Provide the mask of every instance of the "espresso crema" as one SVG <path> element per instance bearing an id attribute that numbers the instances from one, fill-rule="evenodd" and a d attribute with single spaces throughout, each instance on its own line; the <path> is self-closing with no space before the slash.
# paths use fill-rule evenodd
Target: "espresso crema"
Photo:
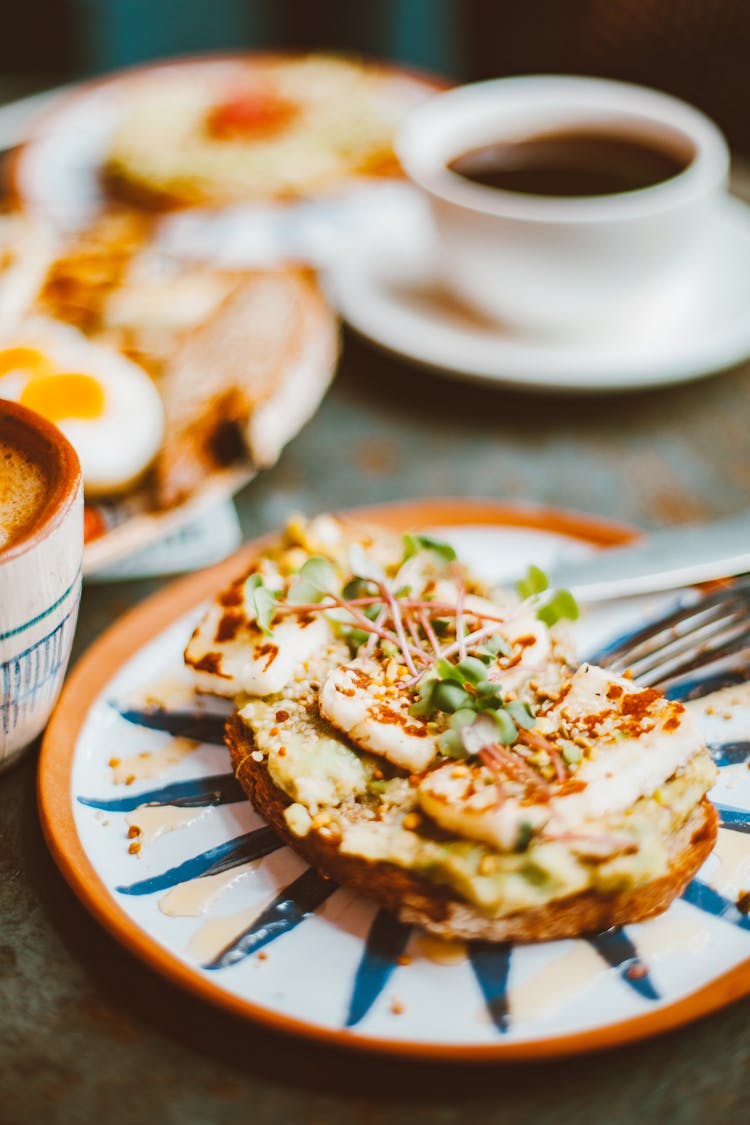
<path id="1" fill-rule="evenodd" d="M 15 445 L 0 437 L 0 551 L 5 550 L 27 535 L 45 508 L 48 490 L 47 476 L 38 462 Z"/>

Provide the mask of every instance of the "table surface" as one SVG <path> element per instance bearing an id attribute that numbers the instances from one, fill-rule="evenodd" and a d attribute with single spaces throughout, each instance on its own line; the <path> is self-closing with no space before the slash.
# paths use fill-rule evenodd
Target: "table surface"
<path id="1" fill-rule="evenodd" d="M 750 1062 L 750 999 L 663 1037 L 586 1058 L 510 1065 L 453 1066 L 370 1058 L 296 1040 L 226 1015 L 177 990 L 123 950 L 90 917 L 63 881 L 45 847 L 35 806 L 35 753 L 0 779 L 0 1121 L 10 1124 L 107 1120 L 108 1125 L 239 1123 L 442 1125 L 472 1120 L 488 1125 L 534 1125 L 644 1122 L 747 1121 L 745 1068 Z M 345 334 L 339 376 L 316 417 L 294 441 L 276 466 L 253 482 L 237 500 L 243 531 L 248 538 L 278 526 L 291 511 L 312 512 L 385 500 L 440 495 L 510 499 L 565 506 L 650 528 L 731 514 L 747 506 L 750 489 L 750 365 L 689 385 L 616 396 L 541 396 L 461 384 L 420 371 Z M 153 580 L 86 587 L 73 658 L 119 615 L 164 583 Z M 738 189 L 750 196 L 750 176 L 742 174 Z"/>

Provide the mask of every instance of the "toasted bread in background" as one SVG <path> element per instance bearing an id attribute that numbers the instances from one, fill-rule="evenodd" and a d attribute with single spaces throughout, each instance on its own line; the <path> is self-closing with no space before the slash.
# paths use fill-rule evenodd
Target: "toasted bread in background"
<path id="1" fill-rule="evenodd" d="M 251 733 L 236 714 L 228 722 L 225 735 L 237 777 L 256 809 L 294 850 L 323 874 L 368 897 L 395 913 L 402 921 L 418 924 L 439 937 L 472 940 L 533 942 L 563 939 L 641 921 L 660 913 L 679 895 L 713 849 L 717 831 L 717 813 L 705 797 L 670 841 L 670 860 L 668 873 L 638 888 L 607 895 L 591 889 L 501 918 L 488 917 L 448 889 L 399 866 L 339 852 L 337 844 L 313 829 L 303 838 L 290 832 L 283 812 L 292 801 L 272 780 L 264 761 L 257 762 L 252 756 L 254 746 Z"/>
<path id="2" fill-rule="evenodd" d="M 246 271 L 223 269 L 209 262 L 182 260 L 164 252 L 160 245 L 158 225 L 150 218 L 131 209 L 119 208 L 105 210 L 92 224 L 64 239 L 50 265 L 36 301 L 36 312 L 73 325 L 98 342 L 108 344 L 144 367 L 156 379 L 186 334 L 207 320 L 246 275 Z"/>
<path id="3" fill-rule="evenodd" d="M 36 311 L 73 325 L 99 344 L 107 345 L 138 363 L 154 378 L 166 408 L 167 436 L 154 469 L 154 500 L 159 509 L 173 508 L 197 491 L 211 473 L 243 459 L 260 468 L 273 463 L 283 447 L 313 413 L 334 373 L 338 350 L 338 321 L 323 297 L 314 274 L 303 268 L 224 269 L 207 262 L 178 259 L 162 251 L 153 219 L 121 208 L 102 213 L 94 224 L 67 239 L 37 280 Z"/>
<path id="4" fill-rule="evenodd" d="M 61 241 L 54 259 L 50 261 L 36 300 L 36 312 L 73 325 L 88 334 L 95 334 L 103 328 L 107 300 L 124 282 L 134 258 L 147 244 L 152 234 L 153 225 L 150 219 L 131 209 L 117 209 L 105 212 L 90 226 L 69 235 Z"/>
<path id="5" fill-rule="evenodd" d="M 337 320 L 325 301 L 312 272 L 297 267 L 253 271 L 236 286 L 211 317 L 184 337 L 165 367 L 159 383 L 166 411 L 167 437 L 156 464 L 156 496 L 159 507 L 174 506 L 196 489 L 205 475 L 237 458 L 244 447 L 255 466 L 273 464 L 285 443 L 313 413 L 332 376 L 338 351 Z"/>

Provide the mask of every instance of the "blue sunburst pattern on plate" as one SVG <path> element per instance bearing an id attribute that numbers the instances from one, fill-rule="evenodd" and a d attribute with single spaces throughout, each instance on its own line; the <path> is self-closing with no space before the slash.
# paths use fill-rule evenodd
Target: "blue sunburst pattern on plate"
<path id="1" fill-rule="evenodd" d="M 355 1037 L 462 1046 L 550 1039 L 622 1021 L 679 1000 L 750 957 L 750 919 L 744 910 L 750 883 L 750 690 L 724 674 L 722 694 L 703 699 L 700 680 L 692 679 L 689 692 L 722 775 L 714 793 L 722 822 L 717 848 L 680 899 L 659 918 L 578 940 L 523 946 L 438 942 L 317 874 L 277 838 L 243 798 L 218 739 L 227 710 L 215 702 L 193 699 L 181 670 L 181 651 L 199 610 L 154 639 L 122 668 L 90 711 L 80 735 L 72 776 L 76 823 L 85 851 L 119 907 L 175 958 L 249 1004 L 320 1028 L 342 1030 Z M 588 627 L 597 644 L 628 629 L 621 608 L 615 620 L 599 617 L 583 623 L 581 648 L 586 651 Z M 632 621 L 643 622 L 643 606 L 631 605 Z M 717 681 L 707 673 L 702 690 L 716 690 Z"/>

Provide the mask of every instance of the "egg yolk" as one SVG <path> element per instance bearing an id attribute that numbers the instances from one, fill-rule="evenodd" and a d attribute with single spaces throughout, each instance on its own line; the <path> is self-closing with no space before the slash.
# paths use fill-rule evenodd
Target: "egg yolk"
<path id="1" fill-rule="evenodd" d="M 72 419 L 90 420 L 98 418 L 103 414 L 105 405 L 105 393 L 100 383 L 90 375 L 75 373 L 61 373 L 32 378 L 25 386 L 20 397 L 21 404 L 33 410 L 54 422 Z"/>
<path id="2" fill-rule="evenodd" d="M 38 349 L 26 346 L 13 346 L 0 350 L 0 378 L 12 372 L 21 372 L 33 378 L 51 375 L 54 369 L 53 365 L 46 355 Z"/>

